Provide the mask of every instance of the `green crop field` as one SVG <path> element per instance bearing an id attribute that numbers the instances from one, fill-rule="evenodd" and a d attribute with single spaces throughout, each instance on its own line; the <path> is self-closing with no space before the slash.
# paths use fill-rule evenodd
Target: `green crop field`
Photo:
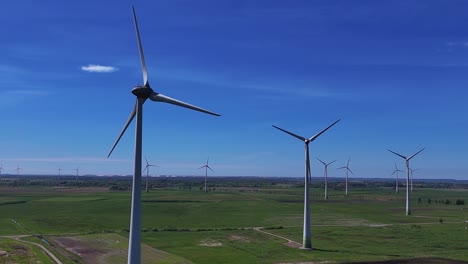
<path id="1" fill-rule="evenodd" d="M 144 263 L 292 263 L 315 262 L 340 263 L 354 261 L 376 261 L 418 258 L 439 258 L 468 261 L 468 206 L 457 204 L 457 200 L 468 201 L 468 189 L 449 190 L 424 188 L 416 189 L 412 194 L 413 215 L 405 216 L 405 200 L 403 191 L 396 195 L 391 188 L 365 188 L 353 189 L 347 199 L 340 190 L 331 190 L 329 200 L 324 201 L 322 188 L 312 187 L 311 206 L 312 240 L 314 250 L 308 251 L 287 244 L 286 240 L 271 235 L 275 234 L 302 243 L 303 199 L 303 188 L 286 184 L 272 187 L 244 188 L 222 188 L 206 193 L 196 190 L 173 188 L 157 190 L 142 194 L 142 242 L 144 246 L 142 253 Z M 65 189 L 50 187 L 17 187 L 0 190 L 0 263 L 55 263 L 36 246 L 22 242 L 29 241 L 43 244 L 65 263 L 125 263 L 131 198 L 129 191 L 109 191 L 105 188 L 74 188 Z M 22 237 L 20 242 L 10 236 L 31 235 L 36 237 Z M 86 252 L 77 255 L 77 248 L 88 248 Z M 42 236 L 50 245 L 37 238 Z M 255 230 L 260 229 L 271 234 Z"/>

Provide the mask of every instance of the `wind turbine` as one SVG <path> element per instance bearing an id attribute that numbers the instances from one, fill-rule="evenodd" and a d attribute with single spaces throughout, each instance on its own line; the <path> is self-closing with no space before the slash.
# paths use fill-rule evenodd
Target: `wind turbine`
<path id="1" fill-rule="evenodd" d="M 146 192 L 149 192 L 148 188 L 148 184 L 149 170 L 150 167 L 158 167 L 158 166 L 154 164 L 150 164 L 145 156 L 146 165 L 147 164 L 144 170 L 143 169 L 143 173 L 146 169 L 147 173 L 146 180 Z"/>
<path id="2" fill-rule="evenodd" d="M 399 172 L 404 172 L 398 168 L 396 164 L 396 161 L 395 163 L 395 169 L 392 174 L 393 176 L 396 172 L 396 186 L 395 188 L 397 194 L 399 191 Z"/>
<path id="3" fill-rule="evenodd" d="M 304 142 L 305 146 L 305 173 L 304 196 L 304 214 L 303 235 L 303 249 L 312 249 L 311 237 L 310 222 L 309 197 L 309 182 L 311 175 L 309 153 L 309 143 L 314 141 L 318 137 L 327 130 L 341 120 L 339 119 L 315 135 L 307 139 L 307 138 L 300 136 L 288 131 L 273 125 L 273 127 L 286 133 Z"/>
<path id="4" fill-rule="evenodd" d="M 349 196 L 348 191 L 348 172 L 351 172 L 354 176 L 354 174 L 350 168 L 349 169 L 350 158 L 349 156 L 346 166 L 341 167 L 337 169 L 346 169 L 346 175 L 345 192 L 345 196 L 347 197 Z"/>
<path id="5" fill-rule="evenodd" d="M 142 166 L 142 131 L 143 109 L 143 104 L 148 98 L 153 101 L 167 103 L 217 116 L 220 115 L 190 104 L 177 100 L 154 91 L 151 88 L 148 81 L 148 77 L 137 21 L 134 7 L 132 6 L 133 17 L 142 70 L 143 76 L 143 85 L 138 85 L 132 89 L 132 93 L 136 96 L 136 103 L 132 110 L 128 119 L 109 153 L 109 157 L 129 125 L 136 115 L 135 138 L 134 176 L 133 178 L 131 216 L 130 225 L 128 263 L 141 263 L 141 203 L 141 192 L 140 190 Z"/>
<path id="6" fill-rule="evenodd" d="M 79 167 L 73 170 L 77 171 L 76 172 L 75 181 L 77 181 L 79 173 Z"/>
<path id="7" fill-rule="evenodd" d="M 410 169 L 409 164 L 411 159 L 424 150 L 426 148 L 423 148 L 414 154 L 409 157 L 406 157 L 393 151 L 389 150 L 388 151 L 406 160 L 406 165 L 406 208 L 406 215 L 411 215 L 410 195 L 409 185 L 410 183 Z"/>
<path id="8" fill-rule="evenodd" d="M 212 168 L 208 165 L 209 161 L 209 156 L 205 165 L 199 168 L 200 169 L 205 168 L 205 180 L 204 191 L 207 192 L 208 192 L 207 185 L 207 170 L 209 169 L 214 172 L 214 170 L 212 170 Z"/>
<path id="9" fill-rule="evenodd" d="M 337 161 L 335 160 L 329 163 L 326 163 L 318 158 L 315 158 L 324 165 L 324 172 L 325 186 L 325 190 L 324 199 L 327 200 L 328 198 L 328 192 L 327 194 L 328 188 L 327 186 L 328 182 L 327 176 L 328 174 L 328 166 Z"/>
<path id="10" fill-rule="evenodd" d="M 3 169 L 4 171 L 3 165 L 1 162 L 0 167 L 0 177 L 2 174 Z"/>
<path id="11" fill-rule="evenodd" d="M 60 167 L 58 170 L 58 180 L 60 180 L 61 173 L 62 169 Z"/>
<path id="12" fill-rule="evenodd" d="M 18 178 L 19 176 L 19 171 L 23 169 L 22 168 L 21 169 L 17 163 L 17 168 L 15 170 L 17 173 Z"/>
<path id="13" fill-rule="evenodd" d="M 410 167 L 410 174 L 411 176 L 410 181 L 411 181 L 410 186 L 410 190 L 412 193 L 413 189 L 413 174 L 414 172 L 420 170 L 418 169 L 411 169 Z"/>

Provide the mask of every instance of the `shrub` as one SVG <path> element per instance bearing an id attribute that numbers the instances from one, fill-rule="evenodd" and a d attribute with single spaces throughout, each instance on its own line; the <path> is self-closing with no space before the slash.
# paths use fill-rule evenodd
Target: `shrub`
<path id="1" fill-rule="evenodd" d="M 456 205 L 464 205 L 464 200 L 460 199 L 457 199 L 456 201 Z"/>

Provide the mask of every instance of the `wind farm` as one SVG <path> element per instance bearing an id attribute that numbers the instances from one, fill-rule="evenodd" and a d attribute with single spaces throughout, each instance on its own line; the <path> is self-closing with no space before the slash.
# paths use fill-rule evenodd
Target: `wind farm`
<path id="1" fill-rule="evenodd" d="M 330 263 L 406 263 L 449 264 L 468 263 L 465 245 L 468 227 L 468 171 L 466 99 L 466 30 L 468 2 L 428 0 L 421 4 L 373 1 L 311 1 L 289 2 L 260 0 L 238 3 L 209 0 L 192 2 L 170 1 L 63 2 L 52 0 L 24 3 L 12 1 L 4 2 L 1 32 L 5 37 L 0 44 L 0 109 L 3 115 L 0 136 L 0 263 L 222 263 L 307 264 Z M 299 151 L 300 146 L 296 139 L 304 143 L 304 152 Z M 405 165 L 406 180 L 400 180 Z M 300 135 L 315 132 L 311 138 Z"/>

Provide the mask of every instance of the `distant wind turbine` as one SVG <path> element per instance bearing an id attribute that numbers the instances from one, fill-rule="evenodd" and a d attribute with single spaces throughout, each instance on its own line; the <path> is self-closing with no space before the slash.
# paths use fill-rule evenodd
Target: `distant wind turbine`
<path id="1" fill-rule="evenodd" d="M 318 158 L 316 159 L 324 165 L 324 174 L 325 186 L 325 190 L 324 199 L 327 200 L 328 198 L 328 178 L 327 180 L 328 172 L 328 166 L 337 161 L 335 160 L 329 163 L 326 163 Z"/>
<path id="2" fill-rule="evenodd" d="M 58 170 L 58 180 L 60 180 L 61 173 L 62 169 L 60 167 Z"/>
<path id="3" fill-rule="evenodd" d="M 392 175 L 396 174 L 396 185 L 395 190 L 397 194 L 399 191 L 399 172 L 403 172 L 402 170 L 398 169 L 396 162 L 395 163 L 395 169 L 392 174 Z"/>
<path id="4" fill-rule="evenodd" d="M 304 142 L 305 146 L 305 172 L 304 195 L 304 213 L 303 236 L 303 249 L 312 249 L 311 237 L 310 222 L 309 197 L 309 181 L 311 177 L 310 163 L 309 154 L 309 143 L 314 141 L 318 137 L 327 130 L 341 120 L 339 119 L 315 135 L 307 139 L 307 138 L 300 136 L 288 131 L 273 125 L 273 127 L 286 133 Z"/>
<path id="5" fill-rule="evenodd" d="M 413 189 L 413 174 L 414 172 L 420 170 L 418 169 L 411 169 L 410 167 L 410 177 L 411 175 L 410 179 L 411 183 L 410 184 L 410 190 L 412 193 Z"/>
<path id="6" fill-rule="evenodd" d="M 149 192 L 148 186 L 149 170 L 150 167 L 158 167 L 158 166 L 154 164 L 150 164 L 145 156 L 145 160 L 147 165 L 146 164 L 144 171 L 143 169 L 143 173 L 146 169 L 147 174 L 146 179 L 146 192 Z"/>
<path id="7" fill-rule="evenodd" d="M 14 170 L 17 172 L 17 176 L 19 176 L 20 169 L 21 170 L 23 169 L 21 168 L 20 168 L 18 164 L 17 163 L 17 168 Z"/>
<path id="8" fill-rule="evenodd" d="M 350 156 L 346 165 L 347 166 L 344 166 L 337 169 L 346 169 L 346 175 L 345 192 L 345 196 L 347 197 L 349 196 L 348 189 L 348 172 L 351 172 L 354 176 L 354 174 L 350 168 L 349 169 L 350 158 Z"/>
<path id="9" fill-rule="evenodd" d="M 132 192 L 132 198 L 129 241 L 128 258 L 128 263 L 136 264 L 141 262 L 141 190 L 140 190 L 142 166 L 142 135 L 143 105 L 147 99 L 157 102 L 163 102 L 217 116 L 220 115 L 190 104 L 183 102 L 153 91 L 149 84 L 147 70 L 145 62 L 136 16 L 134 7 L 132 5 L 133 16 L 139 53 L 143 76 L 143 85 L 138 85 L 132 89 L 132 93 L 136 96 L 136 103 L 132 110 L 128 119 L 118 137 L 111 149 L 108 156 L 109 157 L 129 125 L 136 116 L 135 137 L 135 147 L 134 168 Z"/>
<path id="10" fill-rule="evenodd" d="M 4 171 L 3 165 L 1 162 L 0 167 L 0 177 L 2 174 L 3 169 Z"/>
<path id="11" fill-rule="evenodd" d="M 410 195 L 410 191 L 409 187 L 410 181 L 410 168 L 409 164 L 411 159 L 424 150 L 426 148 L 423 148 L 414 154 L 409 157 L 406 157 L 393 151 L 389 150 L 388 151 L 404 159 L 405 159 L 406 163 L 406 206 L 406 215 L 411 215 Z"/>
<path id="12" fill-rule="evenodd" d="M 80 167 L 77 168 L 73 170 L 77 171 L 76 172 L 75 180 L 77 181 L 79 175 L 79 171 Z"/>
<path id="13" fill-rule="evenodd" d="M 208 192 L 207 185 L 207 170 L 209 169 L 214 172 L 214 170 L 208 165 L 209 161 L 209 156 L 206 163 L 206 164 L 199 168 L 200 169 L 205 168 L 205 178 L 204 191 L 207 192 Z"/>

